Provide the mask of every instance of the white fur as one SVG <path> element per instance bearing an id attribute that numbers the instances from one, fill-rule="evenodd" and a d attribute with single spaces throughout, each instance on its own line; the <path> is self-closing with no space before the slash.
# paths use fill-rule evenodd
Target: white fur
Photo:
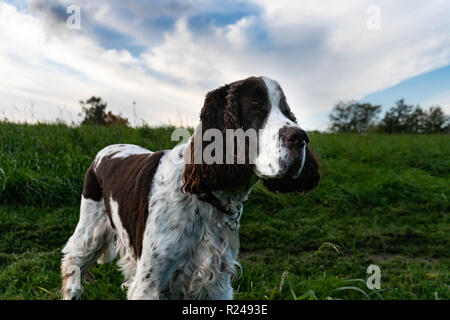
<path id="1" fill-rule="evenodd" d="M 180 192 L 183 168 L 183 151 L 185 146 L 181 145 L 164 155 L 156 172 L 152 191 L 149 201 L 150 213 L 144 237 L 142 255 L 137 265 L 136 275 L 128 293 L 128 299 L 161 299 L 168 298 L 163 288 L 171 288 L 171 298 L 200 299 L 232 299 L 232 291 L 230 279 L 237 261 L 237 250 L 231 250 L 227 239 L 223 238 L 227 227 L 224 215 L 211 205 L 192 196 Z M 233 206 L 239 203 L 242 209 L 242 202 L 250 190 L 245 191 L 231 199 L 227 198 L 223 200 Z M 162 199 L 171 199 L 163 202 Z"/>
<path id="2" fill-rule="evenodd" d="M 95 170 L 96 170 L 104 158 L 110 155 L 112 159 L 119 158 L 125 158 L 131 155 L 146 154 L 151 154 L 152 152 L 147 149 L 141 147 L 136 145 L 126 144 L 115 144 L 106 147 L 100 151 L 97 155 L 94 160 L 94 166 Z"/>
<path id="3" fill-rule="evenodd" d="M 287 153 L 281 142 L 279 135 L 279 130 L 285 126 L 298 126 L 294 122 L 287 118 L 281 111 L 279 107 L 280 101 L 282 97 L 280 88 L 277 82 L 268 78 L 264 77 L 263 78 L 268 91 L 270 106 L 269 114 L 263 127 L 260 131 L 259 138 L 259 150 L 258 155 L 255 161 L 255 174 L 261 177 L 268 177 L 272 178 L 282 176 L 288 168 L 282 165 L 281 159 L 285 159 L 287 157 Z"/>
<path id="4" fill-rule="evenodd" d="M 81 281 L 86 278 L 87 273 L 101 255 L 110 248 L 110 243 L 113 241 L 114 235 L 109 219 L 106 213 L 104 204 L 102 200 L 96 201 L 82 197 L 80 209 L 80 218 L 74 233 L 68 241 L 62 251 L 64 255 L 61 268 L 64 280 L 63 287 L 63 298 L 70 300 L 79 298 L 82 292 Z M 81 272 L 81 278 L 76 275 L 71 273 L 78 268 Z"/>
<path id="5" fill-rule="evenodd" d="M 118 265 L 120 269 L 124 275 L 125 281 L 121 286 L 129 287 L 133 280 L 135 274 L 136 268 L 136 261 L 133 256 L 133 250 L 131 247 L 129 238 L 128 234 L 122 225 L 119 215 L 119 207 L 117 202 L 111 197 L 109 200 L 111 214 L 111 218 L 115 227 L 116 241 L 116 251 L 119 256 Z"/>
<path id="6" fill-rule="evenodd" d="M 304 144 L 302 150 L 302 159 L 300 168 L 297 173 L 292 177 L 294 178 L 298 178 L 300 175 L 304 167 L 305 162 L 306 158 L 306 152 L 307 154 L 306 148 L 306 144 Z"/>

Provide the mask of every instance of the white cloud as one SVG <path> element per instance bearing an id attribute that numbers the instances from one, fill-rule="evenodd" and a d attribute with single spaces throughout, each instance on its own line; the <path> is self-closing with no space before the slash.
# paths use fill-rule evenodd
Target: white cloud
<path id="1" fill-rule="evenodd" d="M 0 73 L 9 75 L 0 80 L 0 89 L 4 98 L 0 110 L 34 99 L 42 110 L 64 104 L 76 114 L 79 108 L 77 101 L 95 94 L 104 97 L 115 111 L 121 111 L 131 118 L 131 109 L 120 109 L 136 100 L 139 114 L 151 123 L 163 123 L 177 115 L 189 123 L 196 123 L 205 92 L 221 85 L 252 75 L 266 75 L 280 82 L 295 113 L 304 127 L 324 129 L 327 121 L 326 115 L 336 101 L 361 97 L 422 73 L 450 64 L 450 26 L 447 22 L 450 5 L 446 0 L 422 1 L 361 1 L 305 0 L 300 2 L 287 0 L 275 1 L 252 0 L 261 8 L 261 12 L 246 16 L 233 23 L 222 26 L 208 24 L 200 31 L 189 27 L 189 19 L 200 11 L 204 13 L 206 8 L 216 13 L 221 5 L 212 1 L 190 2 L 184 7 L 175 5 L 172 9 L 156 8 L 178 21 L 173 28 L 151 30 L 147 37 L 141 23 L 135 23 L 118 14 L 114 3 L 83 1 L 83 7 L 95 21 L 121 32 L 146 47 L 145 53 L 134 57 L 126 50 L 107 50 L 101 47 L 94 36 L 86 32 L 59 32 L 53 35 L 40 19 L 17 11 L 10 5 L 0 3 L 0 37 L 7 40 L 0 43 Z M 366 27 L 367 9 L 372 4 L 379 6 L 381 13 L 381 30 L 370 30 Z M 140 13 L 137 3 L 133 2 L 134 12 Z"/>
<path id="2" fill-rule="evenodd" d="M 174 115 L 193 105 L 201 106 L 202 94 L 191 86 L 180 87 L 175 91 L 172 84 L 148 75 L 137 60 L 126 51 L 106 50 L 95 43 L 93 39 L 70 30 L 64 30 L 64 34 L 60 36 L 47 33 L 45 27 L 37 18 L 18 12 L 14 7 L 0 2 L 0 38 L 5 40 L 0 42 L 0 73 L 4 76 L 0 77 L 0 88 L 3 97 L 0 109 L 6 115 L 17 120 L 22 120 L 23 116 L 16 109 L 24 110 L 27 105 L 34 103 L 36 119 L 55 120 L 57 106 L 64 106 L 75 118 L 80 109 L 78 103 L 79 99 L 85 99 L 92 95 L 99 95 L 109 102 L 112 110 L 131 117 L 132 101 L 137 101 L 138 114 L 151 124 L 165 123 L 169 120 L 174 120 Z M 186 121 L 194 122 L 193 116 Z"/>
<path id="3" fill-rule="evenodd" d="M 177 23 L 174 31 L 165 34 L 165 40 L 163 44 L 152 48 L 150 52 L 142 55 L 150 68 L 174 79 L 181 80 L 185 84 L 193 83 L 209 89 L 215 89 L 207 85 L 219 86 L 226 82 L 231 82 L 250 75 L 252 71 L 251 60 L 256 58 L 256 52 L 249 51 L 245 42 L 244 31 L 250 23 L 249 18 L 243 18 L 233 25 L 229 25 L 223 28 L 212 27 L 209 33 L 201 36 L 193 34 L 189 29 L 185 19 L 180 19 Z"/>
<path id="4" fill-rule="evenodd" d="M 450 113 L 450 90 L 448 90 L 440 93 L 429 98 L 421 104 L 421 106 L 427 108 L 431 106 L 439 106 L 443 109 L 446 114 Z"/>
<path id="5" fill-rule="evenodd" d="M 169 76 L 191 82 L 218 84 L 235 80 L 248 75 L 265 75 L 277 79 L 285 90 L 292 107 L 306 127 L 313 128 L 319 126 L 324 130 L 327 121 L 325 113 L 336 102 L 343 99 L 357 99 L 367 94 L 393 85 L 403 80 L 446 65 L 450 63 L 450 26 L 445 23 L 450 6 L 446 1 L 435 1 L 425 5 L 419 1 L 378 1 L 382 19 L 380 30 L 369 30 L 366 26 L 368 1 L 360 2 L 350 1 L 329 1 L 257 1 L 263 8 L 262 19 L 243 19 L 232 25 L 216 29 L 214 33 L 194 35 L 181 20 L 175 30 L 166 34 L 164 43 L 154 48 L 147 58 L 151 67 Z M 252 40 L 252 32 L 259 27 L 266 32 L 266 50 L 258 48 Z"/>

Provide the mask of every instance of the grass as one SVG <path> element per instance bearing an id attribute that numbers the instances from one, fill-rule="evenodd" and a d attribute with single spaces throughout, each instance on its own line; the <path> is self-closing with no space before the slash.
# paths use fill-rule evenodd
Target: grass
<path id="1" fill-rule="evenodd" d="M 311 145 L 320 157 L 322 178 L 320 186 L 306 196 L 271 194 L 258 184 L 245 206 L 241 229 L 241 251 L 239 260 L 243 268 L 243 275 L 233 283 L 236 299 L 450 299 L 450 280 L 450 138 L 444 135 L 373 135 L 327 134 L 313 133 L 311 137 Z M 64 125 L 27 125 L 2 122 L 0 126 L 0 299 L 58 299 L 60 283 L 59 271 L 62 247 L 72 233 L 78 220 L 78 208 L 85 170 L 98 150 L 112 143 L 134 143 L 153 150 L 172 148 L 176 143 L 169 140 L 172 128 L 115 128 L 87 127 L 71 128 Z M 124 299 L 126 295 L 120 287 L 122 276 L 114 264 L 95 266 L 93 273 L 96 279 L 86 285 L 83 299 Z M 381 290 L 371 290 L 366 287 L 367 268 L 372 263 L 381 268 Z"/>

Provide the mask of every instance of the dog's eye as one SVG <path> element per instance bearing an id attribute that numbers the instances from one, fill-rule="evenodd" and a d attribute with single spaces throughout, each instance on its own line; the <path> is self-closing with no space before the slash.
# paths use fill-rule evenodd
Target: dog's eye
<path id="1" fill-rule="evenodd" d="M 261 104 L 257 101 L 252 101 L 249 103 L 248 110 L 250 111 L 258 113 L 262 112 Z"/>

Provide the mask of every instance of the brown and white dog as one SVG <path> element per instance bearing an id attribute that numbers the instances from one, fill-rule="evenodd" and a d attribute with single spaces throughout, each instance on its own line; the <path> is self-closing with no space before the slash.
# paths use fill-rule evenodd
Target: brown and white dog
<path id="1" fill-rule="evenodd" d="M 194 134 L 187 143 L 168 150 L 155 152 L 133 145 L 111 145 L 100 151 L 86 173 L 80 211 L 80 219 L 75 231 L 62 251 L 64 255 L 62 261 L 63 299 L 79 299 L 82 292 L 81 283 L 95 262 L 106 263 L 119 256 L 118 264 L 124 275 L 128 299 L 233 299 L 231 277 L 236 271 L 238 249 L 236 241 L 243 205 L 255 183 L 259 180 L 271 191 L 304 193 L 317 186 L 320 178 L 317 163 L 308 146 L 308 136 L 297 124 L 281 88 L 276 81 L 263 77 L 252 77 L 226 85 L 208 93 L 200 115 L 201 125 L 195 130 L 217 129 L 224 133 L 228 129 L 257 130 L 258 153 L 253 162 L 249 161 L 247 151 L 245 163 L 239 164 L 195 162 L 193 149 L 198 135 Z M 200 146 L 203 151 L 210 143 L 202 140 Z"/>

